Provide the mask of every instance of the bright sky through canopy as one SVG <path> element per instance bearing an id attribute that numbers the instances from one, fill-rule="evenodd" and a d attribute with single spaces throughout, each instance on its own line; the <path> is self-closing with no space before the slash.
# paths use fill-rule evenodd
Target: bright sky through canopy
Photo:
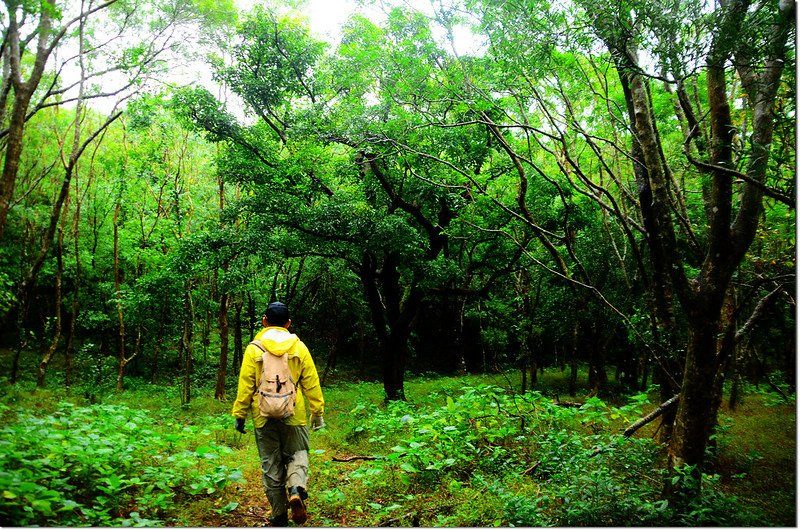
<path id="1" fill-rule="evenodd" d="M 298 10 L 307 17 L 310 29 L 316 36 L 334 44 L 338 42 L 341 36 L 341 27 L 352 14 L 357 12 L 378 23 L 382 22 L 386 17 L 384 10 L 388 10 L 390 6 L 397 5 L 420 11 L 430 16 L 434 15 L 434 8 L 431 0 L 384 0 L 376 2 L 373 6 L 358 6 L 355 0 L 306 0 Z M 458 55 L 472 54 L 471 55 L 481 54 L 483 50 L 480 40 L 475 37 L 467 26 L 462 26 L 453 27 L 453 35 L 455 50 Z M 259 2 L 252 0 L 235 0 L 237 7 L 243 11 L 249 11 Z M 440 27 L 433 27 L 433 34 L 444 41 L 445 37 L 444 32 Z M 451 45 L 442 42 L 449 50 Z"/>

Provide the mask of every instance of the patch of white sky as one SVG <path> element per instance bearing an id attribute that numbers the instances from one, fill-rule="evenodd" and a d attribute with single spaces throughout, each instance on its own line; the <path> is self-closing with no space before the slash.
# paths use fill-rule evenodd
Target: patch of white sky
<path id="1" fill-rule="evenodd" d="M 343 26 L 352 15 L 359 14 L 379 25 L 386 21 L 388 11 L 396 5 L 423 13 L 434 21 L 437 19 L 436 6 L 432 0 L 376 0 L 372 2 L 361 0 L 303 0 L 292 2 L 292 6 L 275 2 L 265 4 L 256 0 L 234 0 L 235 4 L 245 17 L 257 5 L 270 5 L 278 11 L 294 12 L 304 18 L 313 36 L 327 42 L 334 47 L 341 41 Z M 450 30 L 450 34 L 440 23 L 432 22 L 431 27 L 432 35 L 444 49 L 459 56 L 484 54 L 486 48 L 481 39 L 476 36 L 467 24 L 455 24 Z M 241 120 L 250 121 L 253 117 L 247 116 L 236 96 L 229 92 L 221 96 L 225 99 L 228 110 Z M 212 88 L 208 85 L 210 74 L 202 75 L 202 83 L 212 90 L 219 90 L 219 86 Z"/>
<path id="2" fill-rule="evenodd" d="M 303 0 L 296 10 L 307 18 L 309 27 L 314 35 L 334 45 L 341 39 L 343 25 L 353 14 L 358 13 L 377 23 L 385 21 L 387 11 L 394 6 L 403 6 L 420 12 L 432 18 L 436 18 L 436 6 L 432 0 L 378 0 L 371 2 L 352 0 Z M 446 31 L 440 24 L 433 24 L 433 33 L 440 43 L 458 55 L 474 55 L 483 53 L 485 48 L 466 24 L 457 24 L 452 29 L 453 42 L 449 44 Z M 235 0 L 235 4 L 242 11 L 249 12 L 258 2 L 251 0 Z"/>
<path id="3" fill-rule="evenodd" d="M 252 11 L 257 3 L 277 7 L 278 12 L 293 12 L 305 20 L 312 34 L 317 38 L 326 41 L 335 49 L 341 39 L 343 26 L 352 15 L 358 13 L 379 25 L 386 21 L 388 11 L 394 6 L 402 6 L 423 13 L 433 21 L 431 27 L 433 36 L 444 49 L 458 56 L 483 54 L 486 48 L 484 41 L 473 33 L 467 23 L 457 24 L 451 28 L 451 34 L 436 21 L 436 5 L 441 4 L 441 0 L 298 0 L 288 2 L 251 0 L 233 0 L 242 18 Z M 180 38 L 195 51 L 186 55 L 168 53 L 163 57 L 168 63 L 168 70 L 147 85 L 158 91 L 157 85 L 184 86 L 194 84 L 203 86 L 225 101 L 228 110 L 241 119 L 248 120 L 236 96 L 213 81 L 210 67 L 198 34 L 192 34 L 187 27 L 179 30 Z M 94 99 L 89 104 L 97 110 L 108 112 L 115 102 L 115 98 Z M 123 81 L 119 75 L 104 76 L 103 83 L 119 85 Z M 66 78 L 74 77 L 75 72 L 64 72 Z"/>

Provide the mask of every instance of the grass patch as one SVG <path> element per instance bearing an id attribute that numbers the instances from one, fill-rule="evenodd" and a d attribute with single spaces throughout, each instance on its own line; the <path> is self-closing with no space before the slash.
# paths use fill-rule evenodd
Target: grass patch
<path id="1" fill-rule="evenodd" d="M 794 405 L 777 404 L 767 396 L 752 394 L 732 412 L 724 405 L 721 410 L 723 431 L 719 438 L 719 453 L 714 462 L 716 472 L 721 475 L 721 486 L 723 490 L 734 494 L 744 503 L 764 511 L 768 520 L 776 526 L 796 526 L 796 450 L 796 410 Z"/>

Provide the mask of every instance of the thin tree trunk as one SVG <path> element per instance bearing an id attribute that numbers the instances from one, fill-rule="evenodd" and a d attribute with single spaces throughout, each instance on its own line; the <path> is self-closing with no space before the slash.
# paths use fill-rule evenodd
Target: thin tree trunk
<path id="1" fill-rule="evenodd" d="M 678 406 L 677 404 L 681 394 L 677 394 L 661 404 L 652 412 L 629 426 L 622 434 L 626 437 L 630 437 L 638 430 L 652 421 L 661 416 L 667 411 Z"/>
<path id="2" fill-rule="evenodd" d="M 228 307 L 229 295 L 223 292 L 220 296 L 220 305 L 218 318 L 220 341 L 220 357 L 215 390 L 215 399 L 221 400 L 225 400 L 225 387 L 227 372 L 227 368 L 229 345 L 229 334 Z"/>
<path id="3" fill-rule="evenodd" d="M 167 302 L 168 295 L 165 292 L 161 308 L 159 321 L 157 335 L 154 347 L 152 364 L 151 369 L 151 383 L 156 385 L 159 360 L 159 355 L 163 344 L 165 325 Z"/>
<path id="4" fill-rule="evenodd" d="M 466 296 L 463 296 L 458 315 L 459 319 L 459 325 L 457 335 L 457 353 L 458 357 L 457 360 L 458 364 L 457 375 L 466 375 L 467 371 L 464 342 L 464 317 L 466 302 Z"/>
<path id="5" fill-rule="evenodd" d="M 22 352 L 27 346 L 27 334 L 26 329 L 27 317 L 30 306 L 27 289 L 18 289 L 21 297 L 18 301 L 17 318 L 17 327 L 16 325 L 17 336 L 11 370 L 10 383 L 13 384 L 17 383 L 18 379 L 20 360 Z M 22 259 L 25 260 L 27 256 L 27 251 L 23 247 L 23 251 Z"/>
<path id="6" fill-rule="evenodd" d="M 326 365 L 321 380 L 321 386 L 325 386 L 328 374 L 335 369 L 336 363 L 336 355 L 337 351 L 336 342 L 333 342 L 330 349 Z"/>
<path id="7" fill-rule="evenodd" d="M 221 291 L 220 298 L 220 304 L 218 317 L 220 348 L 220 354 L 215 391 L 215 399 L 222 400 L 225 398 L 225 388 L 227 372 L 227 367 L 229 347 L 229 329 L 228 308 L 230 296 L 225 287 L 219 286 L 218 275 L 215 269 L 215 276 L 217 288 Z M 219 199 L 219 210 L 221 215 L 225 205 L 225 196 L 224 181 L 221 177 L 218 179 Z M 227 272 L 228 268 L 227 263 L 223 267 L 223 272 Z"/>
<path id="8" fill-rule="evenodd" d="M 204 322 L 202 330 L 202 338 L 201 342 L 203 346 L 203 364 L 207 364 L 208 358 L 208 348 L 210 344 L 211 326 L 212 312 L 206 309 L 205 314 Z M 212 298 L 216 298 L 213 292 L 212 293 Z M 219 314 L 218 316 L 218 324 L 219 322 Z"/>
<path id="9" fill-rule="evenodd" d="M 648 381 L 650 374 L 650 362 L 648 362 L 648 353 L 644 346 L 640 346 L 638 354 L 638 367 L 641 378 L 639 385 L 639 390 L 645 390 L 647 387 Z"/>
<path id="10" fill-rule="evenodd" d="M 118 370 L 116 384 L 116 391 L 122 391 L 124 387 L 124 375 L 125 367 L 128 361 L 125 356 L 125 331 L 123 306 L 121 296 L 121 275 L 119 261 L 119 213 L 121 205 L 121 197 L 118 197 L 114 212 L 113 221 L 113 261 L 115 292 L 119 328 L 118 335 L 118 348 L 117 352 L 118 362 Z"/>
<path id="11" fill-rule="evenodd" d="M 243 355 L 243 346 L 242 341 L 243 337 L 242 332 L 242 325 L 243 303 L 241 299 L 238 296 L 234 304 L 235 310 L 234 339 L 234 351 L 232 367 L 234 373 L 236 372 L 238 367 L 241 366 Z"/>
<path id="12" fill-rule="evenodd" d="M 570 374 L 568 382 L 568 391 L 570 396 L 575 396 L 577 392 L 578 360 L 578 355 L 577 351 L 578 345 L 579 324 L 576 322 L 573 327 L 571 339 L 568 345 L 566 346 L 570 353 L 569 354 Z"/>
<path id="13" fill-rule="evenodd" d="M 111 355 L 109 343 L 110 342 L 108 330 L 102 330 L 101 339 L 99 349 L 99 353 L 96 360 L 97 361 L 95 379 L 95 384 L 99 386 L 104 381 L 104 370 L 103 372 L 104 361 L 106 357 Z"/>
<path id="14" fill-rule="evenodd" d="M 536 348 L 532 345 L 530 345 L 529 348 L 530 355 L 529 360 L 530 384 L 531 389 L 533 389 L 537 386 L 538 382 L 538 378 L 537 374 L 539 369 L 536 352 Z M 539 341 L 537 338 L 537 345 Z"/>
<path id="15" fill-rule="evenodd" d="M 76 189 L 75 198 L 75 202 L 76 206 L 73 221 L 72 231 L 74 243 L 75 263 L 74 288 L 71 310 L 71 314 L 68 338 L 65 351 L 66 361 L 66 386 L 71 387 L 73 380 L 73 370 L 74 340 L 79 308 L 78 300 L 80 288 L 81 268 L 79 238 L 80 213 L 81 199 L 78 189 L 77 173 L 76 171 L 75 185 Z"/>
<path id="16" fill-rule="evenodd" d="M 181 403 L 185 405 L 191 402 L 191 377 L 193 366 L 192 342 L 193 338 L 194 309 L 191 292 L 193 285 L 193 280 L 188 280 L 184 294 L 184 301 L 183 330 L 180 343 L 180 349 L 183 360 L 183 372 L 181 390 Z"/>
<path id="17" fill-rule="evenodd" d="M 56 248 L 57 268 L 55 282 L 55 329 L 51 344 L 45 353 L 39 365 L 37 373 L 37 387 L 41 388 L 45 386 L 45 377 L 47 368 L 55 353 L 61 338 L 62 328 L 62 289 L 63 267 L 63 230 L 60 226 L 58 229 L 58 240 Z"/>
<path id="18" fill-rule="evenodd" d="M 738 369 L 739 371 L 736 351 L 731 359 L 731 364 L 730 368 L 731 372 L 731 390 L 730 390 L 728 406 L 731 411 L 735 411 L 740 401 L 740 396 L 739 387 L 741 378 Z"/>
<path id="19" fill-rule="evenodd" d="M 257 320 L 256 312 L 255 301 L 250 292 L 248 290 L 247 294 L 248 308 L 248 326 L 250 341 L 254 340 L 256 333 L 256 318 Z"/>

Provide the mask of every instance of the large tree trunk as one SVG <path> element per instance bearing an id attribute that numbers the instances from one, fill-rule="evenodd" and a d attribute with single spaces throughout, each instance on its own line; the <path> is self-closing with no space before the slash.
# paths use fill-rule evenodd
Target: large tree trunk
<path id="1" fill-rule="evenodd" d="M 375 261 L 371 256 L 365 255 L 360 270 L 360 275 L 381 349 L 384 387 L 387 400 L 404 400 L 404 375 L 409 339 L 414 321 L 422 300 L 422 292 L 414 285 L 410 286 L 404 298 L 400 284 L 400 276 L 397 270 L 394 256 L 388 255 L 383 260 L 380 273 L 378 273 Z M 379 289 L 379 284 L 382 289 L 383 297 Z"/>
<path id="2" fill-rule="evenodd" d="M 676 344 L 674 337 L 676 324 L 673 304 L 674 290 L 669 268 L 672 245 L 669 241 L 672 228 L 667 205 L 660 204 L 654 201 L 653 181 L 643 149 L 642 136 L 649 138 L 645 142 L 650 152 L 648 157 L 650 164 L 657 164 L 654 174 L 659 199 L 665 197 L 666 180 L 658 177 L 663 173 L 657 145 L 658 138 L 653 126 L 652 103 L 646 81 L 643 76 L 632 73 L 639 65 L 625 63 L 632 60 L 635 64 L 636 50 L 628 50 L 628 56 L 617 58 L 618 70 L 626 100 L 629 119 L 634 129 L 631 144 L 631 155 L 638 193 L 639 206 L 650 255 L 651 277 L 643 274 L 645 298 L 650 314 L 650 323 L 655 342 L 653 355 L 656 359 L 655 380 L 659 383 L 661 400 L 665 401 L 678 392 L 680 376 L 680 360 L 675 358 Z M 675 412 L 674 406 L 662 418 L 661 439 L 665 444 L 671 438 Z M 637 112 L 639 116 L 638 124 L 644 131 L 637 129 Z M 644 375 L 642 386 L 646 387 Z M 642 371 L 647 374 L 646 365 Z"/>
<path id="3" fill-rule="evenodd" d="M 53 14 L 57 12 L 54 0 L 44 0 L 40 7 L 40 18 L 36 33 L 38 38 L 35 56 L 28 80 L 22 81 L 24 44 L 21 40 L 19 24 L 16 17 L 18 12 L 18 1 L 5 0 L 9 17 L 7 29 L 5 33 L 5 43 L 9 57 L 11 84 L 14 90 L 14 97 L 5 149 L 5 157 L 0 185 L 0 240 L 3 236 L 9 209 L 12 201 L 23 145 L 24 128 L 31 98 L 41 79 L 48 59 L 53 49 L 49 40 L 52 34 Z M 55 41 L 61 36 L 57 35 Z"/>
<path id="4" fill-rule="evenodd" d="M 673 435 L 668 451 L 668 464 L 671 469 L 687 466 L 694 466 L 692 475 L 694 480 L 688 484 L 676 484 L 677 488 L 671 488 L 672 484 L 668 483 L 668 491 L 674 493 L 687 487 L 700 488 L 700 475 L 704 461 L 706 447 L 716 417 L 714 380 L 718 367 L 718 360 L 716 354 L 717 337 L 719 328 L 719 308 L 711 305 L 699 304 L 690 314 L 689 323 L 689 334 L 683 382 L 680 393 L 680 400 L 676 415 Z"/>
<path id="5" fill-rule="evenodd" d="M 711 187 L 705 192 L 708 232 L 704 260 L 696 277 L 687 279 L 685 264 L 677 246 L 671 208 L 669 171 L 661 154 L 660 139 L 653 118 L 653 110 L 645 77 L 637 68 L 636 51 L 618 42 L 609 42 L 609 49 L 614 54 L 627 85 L 626 94 L 634 132 L 634 146 L 638 145 L 641 157 L 634 160 L 634 168 L 644 167 L 651 196 L 639 205 L 647 226 L 652 265 L 655 271 L 662 270 L 667 276 L 686 316 L 688 336 L 679 407 L 676 413 L 675 428 L 669 448 L 669 468 L 691 465 L 696 479 L 701 472 L 706 448 L 716 415 L 715 384 L 720 362 L 718 336 L 721 329 L 723 299 L 736 269 L 753 240 L 762 209 L 763 189 L 772 135 L 773 121 L 772 111 L 785 60 L 785 47 L 790 27 L 794 20 L 794 2 L 781 2 L 769 32 L 768 44 L 758 51 L 748 47 L 736 51 L 736 66 L 753 112 L 753 133 L 749 139 L 753 148 L 745 175 L 733 171 L 733 139 L 736 129 L 732 121 L 725 68 L 735 50 L 730 46 L 737 43 L 728 37 L 740 33 L 751 8 L 750 2 L 725 3 L 721 8 L 707 61 L 708 120 L 711 125 L 711 138 L 708 163 L 689 159 L 711 178 Z M 733 185 L 735 177 L 741 177 L 744 182 L 741 195 L 736 199 Z M 666 488 L 674 501 L 678 498 L 675 493 L 685 485 L 677 483 L 677 488 Z M 763 3 L 756 10 L 775 9 L 776 5 Z M 752 54 L 766 52 L 765 57 L 755 58 Z M 763 62 L 766 66 L 756 71 L 755 65 Z M 689 483 L 699 489 L 699 479 Z M 664 292 L 655 284 L 655 294 Z"/>
<path id="6" fill-rule="evenodd" d="M 402 336 L 398 337 L 394 337 L 397 341 L 390 341 L 382 346 L 383 354 L 383 383 L 387 401 L 405 400 L 404 387 L 404 381 L 405 361 L 407 348 L 406 343 L 408 337 L 406 336 L 404 341 Z"/>

